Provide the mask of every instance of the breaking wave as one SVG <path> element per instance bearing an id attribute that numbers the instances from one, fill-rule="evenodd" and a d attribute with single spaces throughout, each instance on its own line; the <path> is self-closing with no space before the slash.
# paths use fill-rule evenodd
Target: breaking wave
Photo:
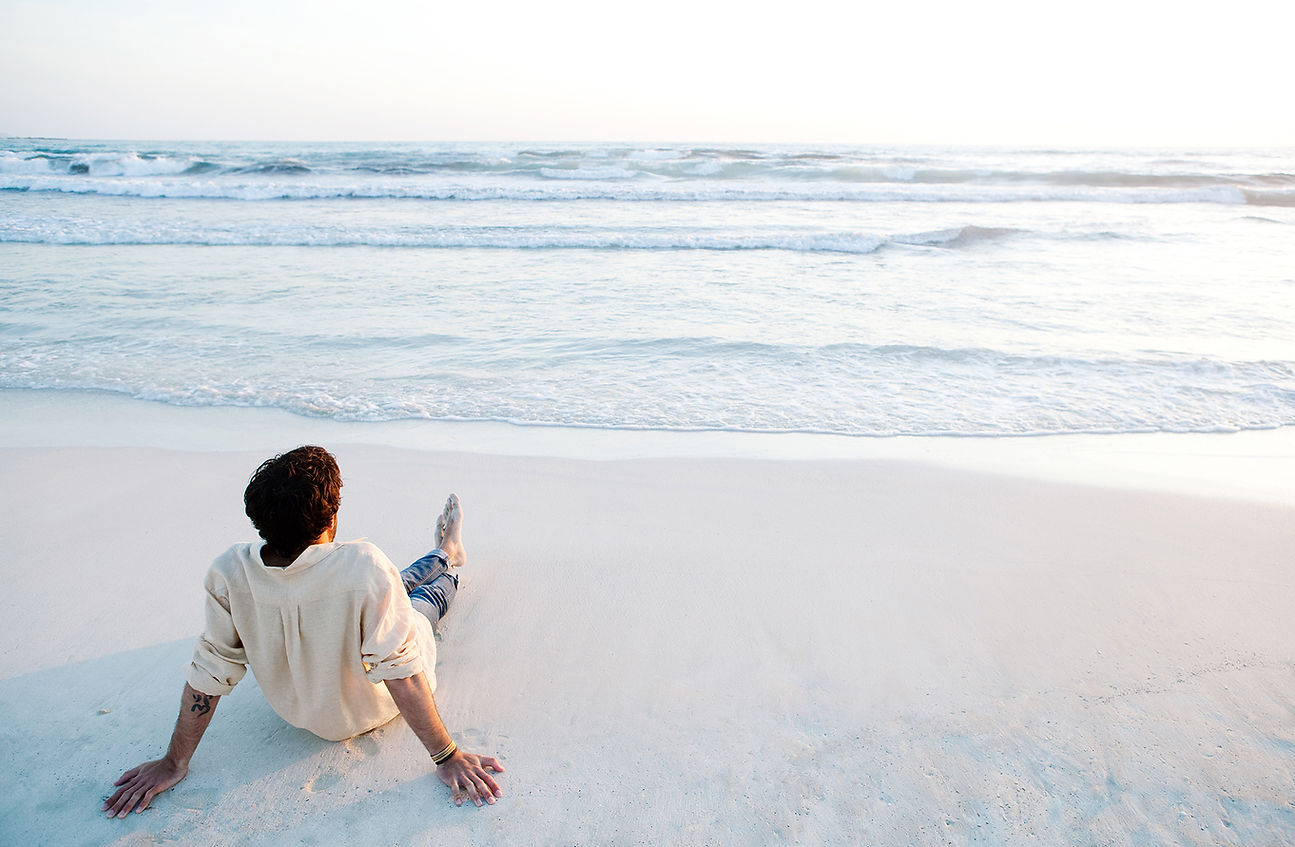
<path id="1" fill-rule="evenodd" d="M 1206 159 L 1153 162 L 1130 155 L 1092 154 L 1094 167 L 1075 168 L 1070 158 L 1040 153 L 1025 157 L 961 152 L 924 156 L 866 149 L 815 152 L 787 149 L 605 147 L 588 145 L 548 150 L 454 146 L 322 146 L 306 149 L 231 145 L 139 151 L 99 143 L 78 147 L 34 144 L 30 149 L 0 150 L 0 190 L 125 196 L 254 200 L 372 198 L 478 201 L 499 200 L 572 201 L 597 199 L 618 201 L 961 202 L 971 203 L 1024 202 L 1201 203 L 1295 206 L 1295 176 L 1280 157 L 1257 157 L 1251 170 L 1217 166 Z"/>
<path id="2" fill-rule="evenodd" d="M 966 226 L 949 229 L 885 235 L 855 232 L 796 232 L 706 231 L 694 229 L 554 229 L 490 227 L 421 229 L 412 231 L 366 230 L 353 224 L 344 227 L 308 226 L 284 227 L 249 226 L 244 228 L 147 225 L 131 225 L 118 220 L 97 221 L 60 219 L 38 222 L 0 221 L 0 243 L 29 243 L 75 245 L 156 245 L 350 247 L 532 249 L 695 250 L 725 251 L 766 250 L 855 254 L 870 254 L 887 247 L 973 248 L 979 244 L 1019 236 L 1075 238 L 1007 228 Z"/>

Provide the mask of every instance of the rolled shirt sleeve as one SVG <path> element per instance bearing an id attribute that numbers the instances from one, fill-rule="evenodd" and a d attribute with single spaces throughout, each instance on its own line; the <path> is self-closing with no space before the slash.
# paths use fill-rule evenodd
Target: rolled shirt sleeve
<path id="1" fill-rule="evenodd" d="M 185 672 L 186 679 L 195 690 L 211 695 L 228 695 L 247 672 L 247 659 L 243 644 L 231 615 L 227 585 L 214 568 L 208 572 L 204 582 L 205 598 L 205 631 L 196 642 L 193 657 Z"/>
<path id="2" fill-rule="evenodd" d="M 404 591 L 395 568 L 386 560 L 381 571 L 385 583 L 365 597 L 361 610 L 361 657 L 367 678 L 375 684 L 390 679 L 407 678 L 425 670 L 424 652 L 419 638 L 418 613 L 413 610 Z"/>

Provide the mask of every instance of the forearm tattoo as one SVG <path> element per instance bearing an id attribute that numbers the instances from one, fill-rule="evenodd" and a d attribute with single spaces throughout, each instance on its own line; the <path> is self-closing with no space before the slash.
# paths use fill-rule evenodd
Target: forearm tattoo
<path id="1" fill-rule="evenodd" d="M 211 709 L 210 699 L 211 695 L 199 693 L 192 694 L 193 702 L 190 707 L 190 712 L 196 712 L 200 714 L 207 714 Z"/>

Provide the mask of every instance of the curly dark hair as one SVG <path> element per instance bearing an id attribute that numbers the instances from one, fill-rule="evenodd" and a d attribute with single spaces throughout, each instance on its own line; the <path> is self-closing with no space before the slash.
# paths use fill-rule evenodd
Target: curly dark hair
<path id="1" fill-rule="evenodd" d="M 329 452 L 319 446 L 302 446 L 265 461 L 252 476 L 244 493 L 245 511 L 271 551 L 293 559 L 322 534 L 330 525 L 340 506 L 341 475 L 336 460 Z"/>

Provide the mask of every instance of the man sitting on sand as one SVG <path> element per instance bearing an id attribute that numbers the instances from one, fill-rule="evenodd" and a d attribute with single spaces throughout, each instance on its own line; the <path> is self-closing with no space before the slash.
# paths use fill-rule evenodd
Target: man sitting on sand
<path id="1" fill-rule="evenodd" d="M 503 772 L 497 759 L 459 751 L 443 724 L 434 702 L 436 646 L 432 626 L 446 611 L 459 585 L 451 569 L 464 563 L 460 501 L 452 494 L 436 522 L 435 549 L 400 573 L 382 551 L 366 541 L 335 543 L 342 478 L 333 456 L 320 447 L 304 446 L 264 462 L 253 475 L 244 494 L 246 512 L 266 544 L 238 544 L 214 561 L 206 577 L 206 630 L 197 643 L 187 674 L 179 715 L 166 756 L 129 770 L 115 783 L 117 790 L 101 807 L 111 817 L 123 818 L 133 809 L 140 813 L 156 795 L 180 782 L 222 695 L 229 693 L 251 665 L 267 701 L 286 721 L 330 740 L 343 740 L 384 725 L 400 712 L 431 755 L 439 777 L 451 790 L 455 802 L 493 803 L 502 792 L 488 771 Z"/>

